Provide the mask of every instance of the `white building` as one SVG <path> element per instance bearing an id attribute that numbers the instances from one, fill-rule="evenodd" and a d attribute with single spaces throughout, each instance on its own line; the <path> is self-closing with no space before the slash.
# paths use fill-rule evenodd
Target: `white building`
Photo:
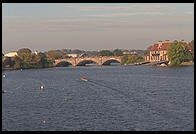
<path id="1" fill-rule="evenodd" d="M 131 55 L 131 52 L 127 50 L 124 50 L 123 53 L 123 55 Z"/>
<path id="2" fill-rule="evenodd" d="M 75 58 L 78 57 L 78 54 L 67 54 L 67 56 Z"/>
<path id="3" fill-rule="evenodd" d="M 37 49 L 34 53 L 37 55 L 38 53 Z"/>
<path id="4" fill-rule="evenodd" d="M 10 52 L 4 55 L 4 56 L 9 57 L 14 57 L 18 55 L 17 52 L 13 51 L 15 52 Z"/>

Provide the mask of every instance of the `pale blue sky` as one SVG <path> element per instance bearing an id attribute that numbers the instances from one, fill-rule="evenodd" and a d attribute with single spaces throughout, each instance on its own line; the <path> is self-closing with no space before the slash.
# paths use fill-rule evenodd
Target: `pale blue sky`
<path id="1" fill-rule="evenodd" d="M 120 48 L 121 49 L 146 49 L 146 48 L 159 40 L 179 40 L 183 39 L 189 42 L 194 38 L 194 3 L 45 3 L 4 3 L 2 6 L 2 22 L 3 33 L 2 37 L 3 53 L 10 51 L 16 51 L 20 48 L 26 47 L 32 50 L 45 51 L 53 49 L 62 49 L 67 48 L 72 49 L 95 50 Z"/>

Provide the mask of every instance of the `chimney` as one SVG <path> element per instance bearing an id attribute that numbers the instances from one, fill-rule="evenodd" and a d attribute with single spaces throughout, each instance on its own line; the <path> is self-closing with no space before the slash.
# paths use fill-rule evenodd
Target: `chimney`
<path id="1" fill-rule="evenodd" d="M 158 41 L 158 47 L 161 47 L 162 45 L 162 41 L 160 41 L 162 40 Z"/>
<path id="2" fill-rule="evenodd" d="M 165 43 L 170 43 L 170 41 L 169 40 L 165 40 Z"/>

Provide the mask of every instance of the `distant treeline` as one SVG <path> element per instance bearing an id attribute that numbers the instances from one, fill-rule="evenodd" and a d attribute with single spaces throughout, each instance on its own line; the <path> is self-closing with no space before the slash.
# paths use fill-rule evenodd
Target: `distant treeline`
<path id="1" fill-rule="evenodd" d="M 119 49 L 109 50 L 91 51 L 87 51 L 75 49 L 76 50 L 67 49 L 55 50 L 51 50 L 46 52 L 32 53 L 32 51 L 28 48 L 22 48 L 17 51 L 17 56 L 13 57 L 5 57 L 3 53 L 2 56 L 2 68 L 5 69 L 17 69 L 38 68 L 45 68 L 52 67 L 55 59 L 69 58 L 68 54 L 76 54 L 80 55 L 93 57 L 98 56 L 122 56 L 122 64 L 128 64 L 133 63 L 140 62 L 144 61 L 144 56 L 149 53 L 150 49 L 153 46 L 149 46 L 146 50 L 123 50 Z M 183 46 L 181 42 L 175 41 L 174 41 L 168 49 L 168 57 L 171 62 L 171 64 L 176 65 L 178 65 L 185 61 L 194 61 L 194 54 L 191 54 L 187 48 Z M 192 49 L 194 53 L 194 40 L 193 40 L 187 44 L 192 48 Z"/>
<path id="2" fill-rule="evenodd" d="M 69 58 L 67 54 L 78 54 L 78 55 L 82 54 L 85 56 L 92 56 L 90 57 L 99 56 L 123 56 L 123 54 L 124 50 L 119 49 L 111 50 L 91 51 L 87 51 L 81 50 L 76 49 L 76 50 L 67 49 L 57 50 L 51 50 L 46 52 L 32 53 L 32 51 L 28 48 L 22 48 L 17 51 L 17 56 L 13 57 L 3 57 L 2 60 L 2 68 L 5 69 L 19 69 L 38 68 L 45 68 L 52 67 L 55 59 Z M 146 50 L 130 50 L 132 51 L 125 50 L 129 52 L 133 52 L 136 54 L 140 55 L 139 59 L 141 59 L 142 55 L 144 56 L 146 54 Z M 2 56 L 4 55 L 3 53 Z"/>
<path id="3" fill-rule="evenodd" d="M 23 49 L 19 49 L 17 52 L 18 55 L 14 57 L 3 57 L 2 68 L 4 69 L 8 68 L 6 69 L 20 69 L 37 68 L 44 68 L 51 67 L 52 65 L 52 60 L 48 59 L 46 55 L 46 54 L 41 52 L 36 54 L 37 53 L 32 53 L 32 51 L 30 49 L 26 48 L 21 48 Z"/>

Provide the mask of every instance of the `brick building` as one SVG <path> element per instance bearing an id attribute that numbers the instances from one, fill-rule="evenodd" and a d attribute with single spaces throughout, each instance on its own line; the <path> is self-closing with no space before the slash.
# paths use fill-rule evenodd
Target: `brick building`
<path id="1" fill-rule="evenodd" d="M 152 62 L 157 61 L 168 61 L 167 50 L 168 46 L 172 44 L 171 43 L 169 40 L 165 40 L 165 42 L 162 42 L 161 40 L 159 41 L 157 42 L 159 43 L 154 44 L 151 48 L 149 53 L 146 57 L 145 55 L 145 60 L 148 61 Z M 183 46 L 186 46 L 188 48 L 192 55 L 194 53 L 190 46 L 183 40 L 180 41 L 185 45 Z"/>

